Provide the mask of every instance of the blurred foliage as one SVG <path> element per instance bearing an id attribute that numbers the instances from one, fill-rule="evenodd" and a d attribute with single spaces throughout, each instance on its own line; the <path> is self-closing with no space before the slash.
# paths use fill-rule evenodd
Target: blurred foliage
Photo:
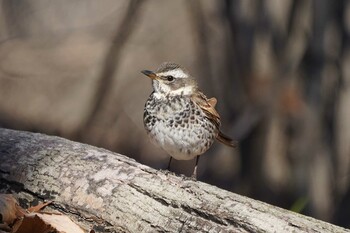
<path id="1" fill-rule="evenodd" d="M 141 162 L 156 168 L 165 168 L 169 157 L 150 143 L 144 131 L 142 119 L 143 105 L 151 91 L 151 83 L 138 72 L 144 69 L 154 69 L 166 60 L 176 62 L 187 68 L 198 79 L 201 89 L 210 97 L 215 96 L 218 100 L 218 110 L 221 114 L 223 131 L 240 141 L 240 149 L 234 150 L 215 144 L 199 161 L 199 179 L 229 190 L 286 208 L 291 208 L 306 214 L 350 228 L 350 57 L 349 48 L 350 16 L 350 2 L 343 0 L 334 1 L 324 0 L 224 0 L 220 1 L 198 0 L 165 1 L 159 0 L 94 1 L 90 0 L 38 1 L 1 0 L 0 7 L 0 126 L 57 135 L 107 148 L 132 157 Z M 176 172 L 190 174 L 195 161 L 176 161 L 172 169 Z"/>
<path id="2" fill-rule="evenodd" d="M 293 204 L 290 209 L 292 211 L 297 212 L 295 213 L 300 213 L 304 210 L 306 206 L 309 201 L 307 197 L 302 197 L 298 199 L 293 203 Z"/>

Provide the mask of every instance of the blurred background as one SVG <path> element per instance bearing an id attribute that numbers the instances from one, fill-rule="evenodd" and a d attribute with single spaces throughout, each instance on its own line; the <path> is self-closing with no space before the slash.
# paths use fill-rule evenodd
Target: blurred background
<path id="1" fill-rule="evenodd" d="M 169 158 L 167 154 L 150 143 L 143 128 L 143 106 L 152 90 L 151 81 L 139 72 L 144 69 L 155 69 L 164 61 L 176 62 L 187 68 L 198 80 L 200 86 L 209 98 L 215 96 L 218 100 L 217 108 L 222 118 L 222 131 L 240 141 L 238 149 L 229 148 L 217 143 L 200 159 L 198 171 L 200 180 L 234 192 L 343 226 L 350 228 L 350 2 L 343 0 L 229 0 L 225 1 L 195 0 L 166 1 L 160 0 L 126 0 L 122 1 L 104 0 L 76 0 L 46 1 L 0 0 L 0 127 L 31 131 L 55 135 L 105 148 L 131 157 L 142 163 L 158 169 L 165 169 Z M 171 170 L 177 173 L 190 175 L 194 167 L 194 161 L 173 161 Z"/>

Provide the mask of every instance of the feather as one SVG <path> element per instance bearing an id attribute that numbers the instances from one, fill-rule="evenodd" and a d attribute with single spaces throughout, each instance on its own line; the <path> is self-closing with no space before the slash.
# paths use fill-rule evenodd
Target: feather
<path id="1" fill-rule="evenodd" d="M 229 137 L 225 135 L 219 130 L 221 122 L 220 121 L 220 117 L 215 108 L 215 107 L 217 103 L 217 99 L 213 97 L 213 98 L 208 99 L 202 92 L 199 91 L 197 92 L 191 96 L 192 101 L 200 107 L 206 115 L 209 120 L 213 122 L 219 131 L 219 132 L 216 138 L 220 142 L 228 146 L 232 147 L 236 147 L 237 145 L 237 141 L 233 140 Z"/>
<path id="2" fill-rule="evenodd" d="M 220 131 L 219 132 L 217 138 L 218 141 L 228 146 L 233 147 L 237 147 L 238 142 L 235 140 L 233 140 L 224 134 Z"/>
<path id="3" fill-rule="evenodd" d="M 203 111 L 209 120 L 213 122 L 219 130 L 219 128 L 221 123 L 219 114 L 217 112 L 214 107 L 216 103 L 216 99 L 215 98 L 211 98 L 209 101 L 207 98 L 202 92 L 198 90 L 198 91 L 194 93 L 191 97 L 192 101 L 200 107 Z"/>

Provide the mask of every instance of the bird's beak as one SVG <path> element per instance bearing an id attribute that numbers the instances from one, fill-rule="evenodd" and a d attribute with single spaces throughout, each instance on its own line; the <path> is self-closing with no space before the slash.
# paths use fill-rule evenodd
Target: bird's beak
<path id="1" fill-rule="evenodd" d="M 152 71 L 146 70 L 144 70 L 140 72 L 152 79 L 157 79 L 158 78 L 156 74 Z"/>

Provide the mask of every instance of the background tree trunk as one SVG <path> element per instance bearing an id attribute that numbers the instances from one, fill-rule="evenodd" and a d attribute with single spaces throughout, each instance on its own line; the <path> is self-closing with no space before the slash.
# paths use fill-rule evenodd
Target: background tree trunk
<path id="1" fill-rule="evenodd" d="M 169 232 L 230 232 L 350 232 L 350 231 L 309 217 L 298 214 L 238 195 L 215 187 L 208 184 L 156 170 L 138 163 L 130 158 L 106 150 L 56 137 L 27 132 L 0 129 L 0 191 L 16 193 L 22 205 L 30 205 L 37 201 L 50 200 L 55 201 L 51 207 L 69 215 L 87 230 L 93 228 L 100 232 L 152 232 L 156 231 Z"/>

